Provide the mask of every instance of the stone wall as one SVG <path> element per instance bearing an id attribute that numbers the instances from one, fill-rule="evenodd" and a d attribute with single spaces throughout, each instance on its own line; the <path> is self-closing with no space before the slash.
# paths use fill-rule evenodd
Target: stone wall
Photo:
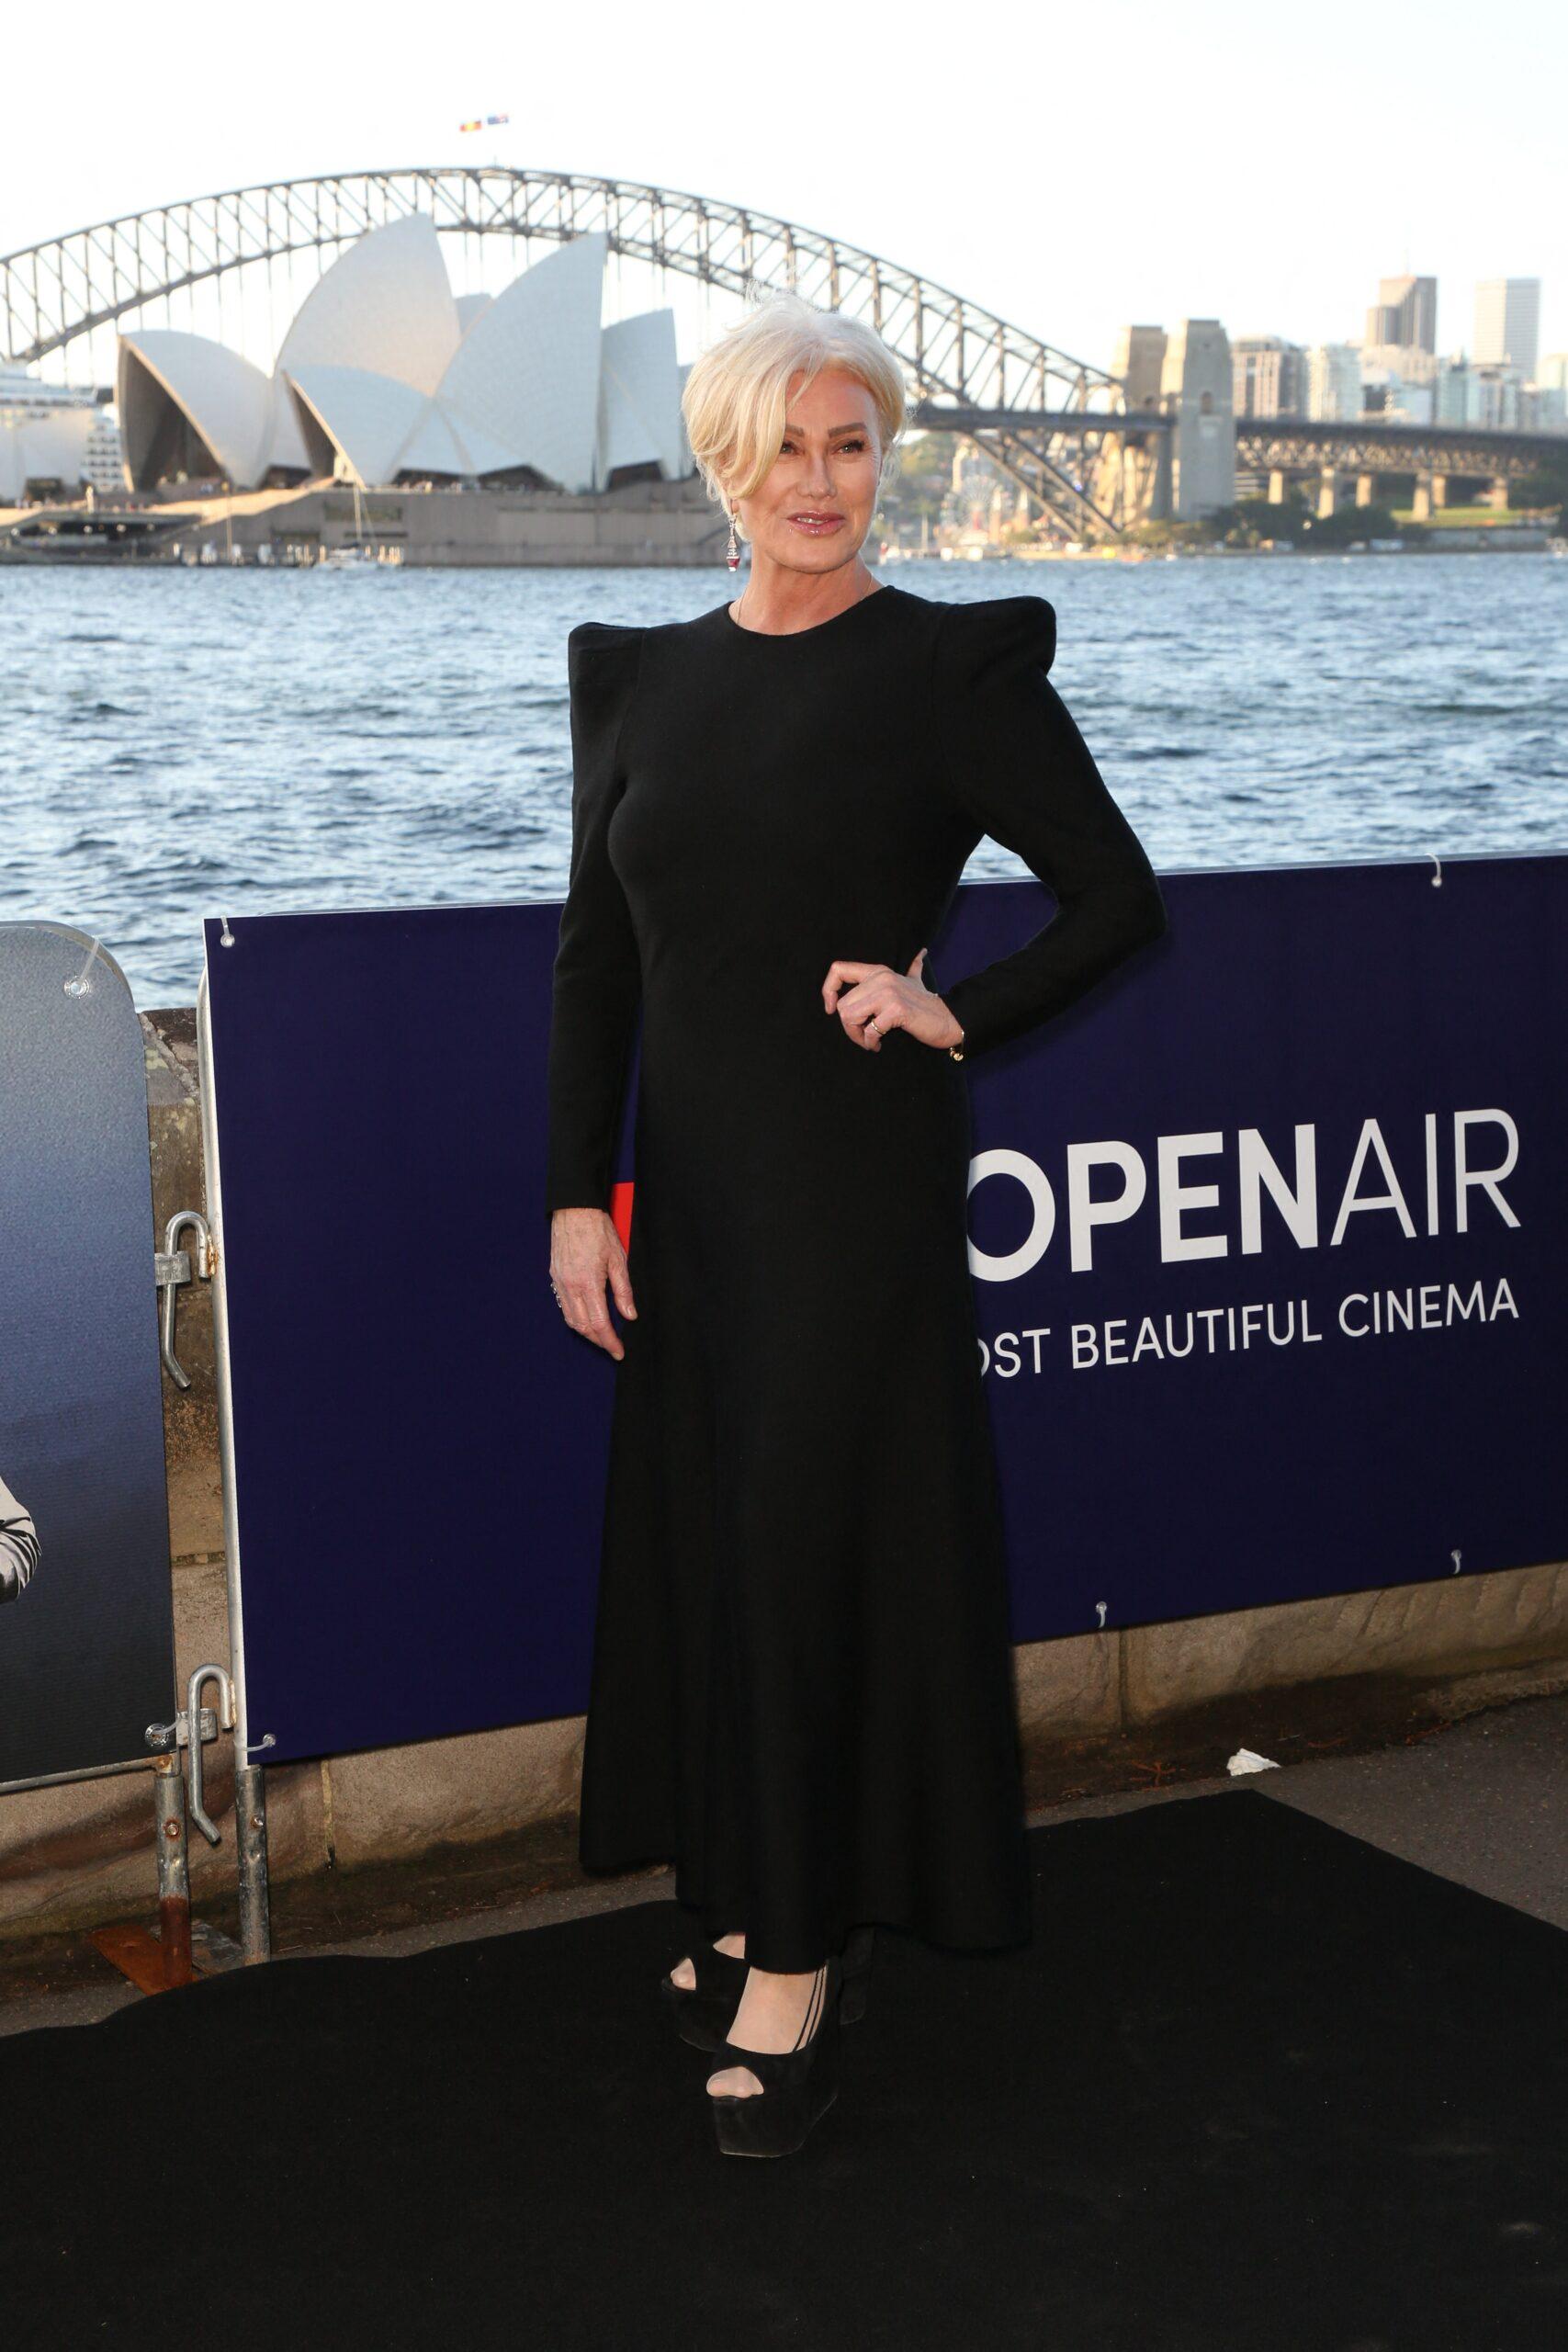
<path id="1" fill-rule="evenodd" d="M 186 554 L 209 542 L 224 557 L 231 545 L 247 555 L 265 548 L 279 562 L 364 542 L 412 567 L 581 566 L 689 566 L 713 571 L 722 557 L 726 537 L 725 518 L 695 475 L 675 483 L 639 482 L 596 493 L 408 488 L 368 492 L 361 502 L 362 535 L 349 488 L 293 490 L 205 502 L 177 535 Z"/>

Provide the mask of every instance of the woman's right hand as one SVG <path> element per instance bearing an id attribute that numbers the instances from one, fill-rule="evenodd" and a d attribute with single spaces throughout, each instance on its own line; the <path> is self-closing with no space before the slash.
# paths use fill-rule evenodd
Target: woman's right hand
<path id="1" fill-rule="evenodd" d="M 618 1362 L 625 1356 L 625 1347 L 610 1318 L 605 1298 L 606 1282 L 622 1316 L 637 1318 L 625 1250 L 614 1221 L 607 1211 L 590 1207 L 562 1207 L 552 1212 L 550 1230 L 550 1280 L 567 1325 L 602 1347 Z"/>

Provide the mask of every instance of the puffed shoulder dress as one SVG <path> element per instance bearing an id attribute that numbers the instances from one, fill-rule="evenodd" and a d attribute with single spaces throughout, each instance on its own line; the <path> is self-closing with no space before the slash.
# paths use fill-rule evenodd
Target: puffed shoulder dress
<path id="1" fill-rule="evenodd" d="M 722 604 L 692 620 L 642 628 L 588 622 L 569 637 L 573 844 L 554 969 L 547 1083 L 547 1206 L 607 1206 L 629 1047 L 641 1023 L 627 1265 L 637 1315 L 621 1318 L 581 1800 L 580 1859 L 592 1870 L 673 1860 L 676 1894 L 711 1937 L 744 1928 L 749 1959 L 769 1971 L 812 1969 L 860 1922 L 881 1922 L 955 1949 L 1026 1943 L 1031 1914 L 998 1489 L 967 1258 L 968 1063 L 1049 1019 L 1167 925 L 1151 865 L 1051 682 L 1055 610 L 1036 595 L 948 605 L 886 584 L 824 623 L 784 636 L 746 630 Z M 964 1028 L 963 1061 L 899 1030 L 868 1051 L 822 1006 L 822 981 L 835 958 L 884 962 L 900 975 L 938 933 L 969 854 L 985 833 L 1017 852 L 1055 896 L 1057 912 L 1026 945 L 951 985 L 925 972 Z"/>

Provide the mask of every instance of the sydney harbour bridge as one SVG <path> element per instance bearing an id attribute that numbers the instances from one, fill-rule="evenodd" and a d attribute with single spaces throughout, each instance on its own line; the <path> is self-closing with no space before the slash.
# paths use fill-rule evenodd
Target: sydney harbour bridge
<path id="1" fill-rule="evenodd" d="M 612 254 L 741 299 L 781 287 L 870 322 L 903 363 L 911 391 L 911 423 L 968 435 L 1038 504 L 1059 538 L 1112 539 L 1137 521 L 1227 503 L 1237 469 L 1268 477 L 1270 497 L 1304 478 L 1320 513 L 1332 511 L 1350 483 L 1364 504 L 1380 472 L 1415 475 L 1417 512 L 1441 503 L 1448 477 L 1481 478 L 1493 503 L 1505 503 L 1508 484 L 1562 448 L 1562 436 L 1359 419 L 1346 424 L 1233 416 L 1228 346 L 1218 321 L 1189 322 L 1183 364 L 1121 377 L 1067 354 L 911 269 L 820 232 L 747 208 L 681 191 L 596 176 L 492 165 L 375 171 L 262 185 L 193 198 L 99 223 L 0 259 L 0 347 L 16 366 L 88 352 L 95 338 L 170 300 L 318 251 L 326 261 L 360 235 L 414 210 L 429 215 L 443 238 L 509 238 L 531 248 L 603 231 Z"/>

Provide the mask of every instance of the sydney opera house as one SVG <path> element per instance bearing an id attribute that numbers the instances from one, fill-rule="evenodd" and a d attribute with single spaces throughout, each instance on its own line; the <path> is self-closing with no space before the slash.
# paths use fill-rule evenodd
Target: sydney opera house
<path id="1" fill-rule="evenodd" d="M 557 246 L 496 294 L 455 295 L 433 220 L 414 212 L 364 234 L 326 270 L 296 312 L 269 374 L 221 342 L 196 334 L 145 329 L 121 334 L 116 393 L 127 483 L 142 492 L 185 481 L 223 481 L 236 491 L 279 488 L 332 476 L 365 489 L 470 484 L 580 495 L 633 483 L 682 482 L 694 472 L 680 408 L 682 384 L 672 310 L 658 309 L 602 325 L 606 235 L 592 232 Z"/>

